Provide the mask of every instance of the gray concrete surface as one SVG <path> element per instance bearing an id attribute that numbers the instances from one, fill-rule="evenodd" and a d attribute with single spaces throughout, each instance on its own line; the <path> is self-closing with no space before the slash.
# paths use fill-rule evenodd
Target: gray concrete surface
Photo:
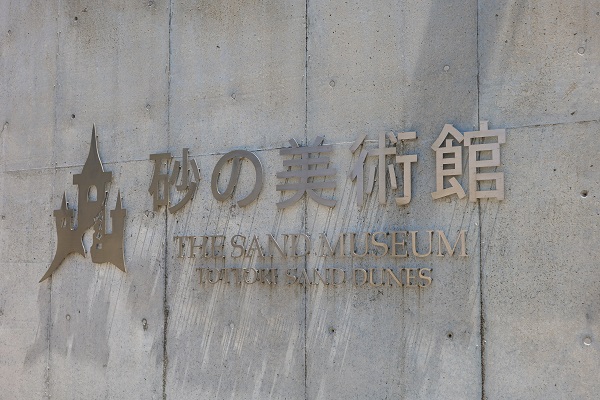
<path id="1" fill-rule="evenodd" d="M 511 143 L 506 145 L 506 171 L 529 170 L 529 179 L 512 183 L 505 205 L 482 202 L 482 259 L 486 350 L 485 354 L 486 390 L 489 398 L 511 399 L 516 398 L 593 398 L 598 391 L 597 372 L 600 365 L 598 355 L 598 287 L 599 279 L 595 254 L 600 204 L 597 191 L 598 183 L 598 166 L 595 160 L 599 146 L 594 143 L 599 126 L 597 121 L 539 127 L 510 129 Z M 549 137 L 562 137 L 562 146 L 551 149 L 538 145 Z M 516 228 L 513 221 L 519 221 L 522 228 Z M 588 191 L 587 197 L 582 197 L 582 191 Z M 535 228 L 535 234 L 526 233 Z"/>
<path id="2" fill-rule="evenodd" d="M 595 399 L 598 391 L 599 350 L 597 242 L 598 234 L 600 62 L 598 52 L 600 5 L 597 1 L 387 1 L 383 2 L 267 1 L 263 2 L 153 1 L 95 3 L 84 1 L 49 2 L 31 1 L 0 3 L 0 269 L 0 374 L 3 384 L 0 399 L 319 399 L 340 398 L 363 399 Z M 314 253 L 294 258 L 179 258 L 174 235 L 301 234 L 335 236 L 344 232 L 442 229 L 453 238 L 459 230 L 466 230 L 468 257 L 320 257 Z M 65 192 L 68 202 L 77 209 L 77 187 L 72 185 L 72 175 L 80 172 L 87 156 L 92 124 L 96 124 L 100 157 L 113 176 L 107 207 L 113 208 L 120 188 L 127 211 L 125 249 L 126 275 L 110 264 L 93 264 L 90 259 L 71 254 L 49 280 L 38 283 L 52 259 L 57 241 L 53 214 Z M 500 150 L 506 182 L 506 200 L 433 199 L 435 156 L 430 147 L 446 122 L 463 132 L 477 128 L 480 119 L 489 119 L 491 128 L 507 128 L 507 140 Z M 198 267 L 341 269 L 349 273 L 355 268 L 432 268 L 433 282 L 426 288 L 200 283 Z M 348 148 L 359 135 L 367 134 L 366 147 L 375 148 L 379 132 L 417 131 L 417 139 L 400 146 L 402 154 L 416 154 L 411 204 L 396 207 L 393 198 L 401 193 L 387 185 L 387 204 L 379 205 L 376 193 L 366 197 L 362 208 L 356 204 L 356 185 L 347 176 L 356 159 Z M 338 204 L 332 209 L 305 197 L 290 208 L 277 210 L 276 203 L 292 195 L 276 191 L 289 138 L 305 146 L 321 135 L 333 148 L 330 166 L 337 168 L 336 189 L 317 192 Z M 185 147 L 199 164 L 201 181 L 194 199 L 176 214 L 154 210 L 148 189 L 153 171 L 150 153 L 170 152 L 180 161 Z M 240 208 L 233 199 L 215 201 L 209 188 L 213 168 L 222 155 L 234 149 L 252 150 L 263 163 L 265 184 L 256 202 Z M 254 177 L 244 161 L 235 197 L 250 190 Z M 225 166 L 219 186 L 223 191 L 231 166 Z M 467 189 L 467 169 L 458 181 Z"/>
<path id="3" fill-rule="evenodd" d="M 427 267 L 433 269 L 434 284 L 426 290 L 388 288 L 341 290 L 320 287 L 308 290 L 307 323 L 307 399 L 343 398 L 481 398 L 479 315 L 480 311 L 479 288 L 478 208 L 464 199 L 432 200 L 430 193 L 435 186 L 434 153 L 430 147 L 446 123 L 454 123 L 464 129 L 477 125 L 477 102 L 476 11 L 475 2 L 443 2 L 431 1 L 407 4 L 392 1 L 378 4 L 357 1 L 343 3 L 309 2 L 307 119 L 309 136 L 323 134 L 337 149 L 332 162 L 338 169 L 338 188 L 334 197 L 340 202 L 334 211 L 310 201 L 307 210 L 308 231 L 326 232 L 329 238 L 346 231 L 428 230 L 436 227 L 452 233 L 460 229 L 468 230 L 468 259 L 430 257 L 423 259 L 368 258 L 336 260 L 335 265 L 349 271 L 353 268 Z M 356 159 L 349 150 L 350 144 L 362 133 L 367 133 L 368 149 L 377 147 L 378 133 L 388 132 L 417 131 L 417 138 L 401 147 L 404 154 L 418 154 L 418 160 L 413 169 L 413 191 L 410 205 L 398 207 L 393 198 L 403 193 L 388 186 L 386 206 L 379 205 L 377 195 L 366 197 L 364 207 L 358 207 L 355 199 L 357 188 L 347 177 Z M 329 267 L 333 261 L 312 259 L 309 266 Z"/>

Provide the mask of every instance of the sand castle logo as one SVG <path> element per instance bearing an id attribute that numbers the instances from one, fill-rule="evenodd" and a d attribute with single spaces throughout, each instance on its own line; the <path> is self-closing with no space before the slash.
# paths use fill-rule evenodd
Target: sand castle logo
<path id="1" fill-rule="evenodd" d="M 92 134 L 89 154 L 81 173 L 73 175 L 73 183 L 78 186 L 78 201 L 77 224 L 75 224 L 75 209 L 70 209 L 64 193 L 61 208 L 54 211 L 57 234 L 57 249 L 52 263 L 40 282 L 50 277 L 70 253 L 76 253 L 86 256 L 86 250 L 83 243 L 83 236 L 88 229 L 94 229 L 93 240 L 90 251 L 92 262 L 97 263 L 111 263 L 121 270 L 125 272 L 123 245 L 126 210 L 122 208 L 120 190 L 117 196 L 115 209 L 110 211 L 110 216 L 112 220 L 112 233 L 106 233 L 106 204 L 108 197 L 107 185 L 112 181 L 112 172 L 105 172 L 98 152 L 96 130 L 93 125 Z"/>

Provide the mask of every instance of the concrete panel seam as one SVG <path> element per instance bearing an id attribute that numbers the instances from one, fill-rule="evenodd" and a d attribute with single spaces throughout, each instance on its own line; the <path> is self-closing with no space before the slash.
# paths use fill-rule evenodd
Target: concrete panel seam
<path id="1" fill-rule="evenodd" d="M 566 125 L 581 124 L 596 123 L 600 122 L 600 119 L 594 119 L 592 120 L 573 121 L 563 122 L 550 123 L 544 124 L 524 125 L 520 125 L 514 126 L 506 125 L 503 129 L 521 129 L 540 128 L 544 128 L 558 126 Z"/>
<path id="2" fill-rule="evenodd" d="M 167 269 L 168 253 L 168 217 L 169 213 L 165 209 L 165 227 L 164 246 L 163 271 L 164 275 L 163 286 L 163 347 L 162 396 L 163 400 L 167 400 L 167 384 L 168 356 L 167 352 L 169 308 L 167 295 L 168 289 L 168 273 Z M 172 50 L 172 28 L 173 0 L 169 1 L 168 16 L 168 50 L 167 73 L 167 144 L 170 148 L 170 139 L 171 87 L 171 72 Z"/>
<path id="3" fill-rule="evenodd" d="M 305 118 L 304 122 L 305 142 L 308 143 L 308 64 L 309 60 L 308 49 L 309 22 L 308 15 L 308 0 L 306 0 L 305 3 L 305 70 L 304 74 L 305 92 Z M 305 400 L 308 400 L 308 379 L 307 356 L 307 317 L 308 313 L 307 306 L 308 308 L 307 297 L 307 288 L 305 284 L 304 289 L 304 385 L 305 391 L 304 396 Z M 308 222 L 308 216 L 307 203 L 305 200 L 304 205 L 304 211 L 303 228 L 305 235 Z M 308 268 L 307 258 L 304 256 L 304 269 Z"/>
<path id="4" fill-rule="evenodd" d="M 3 172 L 8 173 L 33 172 L 40 171 L 38 172 L 53 171 L 58 171 L 66 169 L 77 168 L 82 168 L 85 164 L 66 164 L 68 165 L 46 167 L 42 167 L 21 169 L 17 169 L 7 170 Z M 102 162 L 103 166 L 117 165 L 121 166 L 141 162 L 149 162 L 149 158 L 145 158 L 141 159 L 125 160 L 121 161 Z"/>
<path id="5" fill-rule="evenodd" d="M 51 336 L 51 325 L 52 327 L 51 318 L 52 314 L 50 311 L 48 315 L 46 331 L 47 337 L 47 355 L 45 377 L 45 398 L 51 398 L 50 391 L 50 358 L 51 348 L 50 344 Z M 52 278 L 50 278 L 49 287 L 50 285 L 49 296 L 49 310 L 51 310 L 52 302 Z"/>
<path id="6" fill-rule="evenodd" d="M 485 328 L 483 278 L 481 251 L 482 249 L 481 238 L 482 230 L 481 225 L 482 221 L 481 212 L 481 201 L 478 199 L 477 203 L 479 224 L 478 229 L 479 261 L 479 272 L 480 318 L 480 360 L 481 382 L 481 396 L 482 400 L 486 400 L 485 389 Z M 479 21 L 480 1 L 478 0 L 476 6 L 476 47 L 477 83 L 477 120 L 481 121 L 480 102 L 481 93 L 480 78 L 481 67 L 480 69 L 479 30 Z"/>
<path id="7" fill-rule="evenodd" d="M 56 10 L 56 44 L 55 67 L 54 101 L 53 142 L 55 142 L 58 128 L 58 112 L 57 101 L 59 85 L 59 75 L 58 70 L 59 66 L 60 46 L 60 32 L 59 27 L 60 9 L 60 2 L 58 0 Z M 52 301 L 53 279 L 51 278 L 49 282 L 49 305 L 47 333 L 47 362 L 45 374 L 45 398 L 52 398 L 50 383 L 51 375 L 51 357 L 52 353 L 51 349 L 52 325 Z M 52 146 L 52 161 L 56 160 L 55 146 Z M 54 168 L 54 178 L 56 178 L 57 170 L 58 169 Z"/>

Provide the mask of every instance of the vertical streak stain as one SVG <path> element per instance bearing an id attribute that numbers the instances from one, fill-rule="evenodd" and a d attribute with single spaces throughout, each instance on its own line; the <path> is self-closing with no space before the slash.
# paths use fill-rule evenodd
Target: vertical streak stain
<path id="1" fill-rule="evenodd" d="M 54 114 L 53 143 L 56 143 L 56 137 L 58 126 L 58 117 L 57 102 L 59 83 L 59 74 L 58 70 L 59 66 L 60 44 L 60 37 L 59 24 L 61 4 L 60 0 L 57 1 L 56 18 L 56 27 L 57 31 L 56 36 L 55 76 L 54 95 Z M 49 302 L 48 307 L 47 332 L 47 355 L 45 377 L 45 398 L 51 398 L 50 387 L 51 372 L 50 368 L 51 364 L 51 348 L 52 326 L 52 286 L 53 278 L 50 276 L 49 283 Z M 54 181 L 56 181 L 57 168 L 55 146 L 52 146 L 52 159 L 54 167 Z M 50 201 L 52 201 L 52 191 L 50 191 Z"/>
<path id="2" fill-rule="evenodd" d="M 166 392 L 167 380 L 168 356 L 167 351 L 167 342 L 169 311 L 167 298 L 168 286 L 168 274 L 167 270 L 168 252 L 168 208 L 165 207 L 165 222 L 164 248 L 163 271 L 164 275 L 163 290 L 163 369 L 162 396 L 163 400 L 167 400 L 167 390 Z M 172 48 L 172 23 L 173 3 L 172 0 L 169 2 L 168 15 L 168 50 L 167 73 L 167 147 L 170 148 L 170 126 L 171 84 L 171 70 Z"/>
<path id="3" fill-rule="evenodd" d="M 481 200 L 477 199 L 478 215 L 478 220 L 479 224 L 478 229 L 479 257 L 479 278 L 480 312 L 480 351 L 481 357 L 480 361 L 481 379 L 481 396 L 482 400 L 486 400 L 485 389 L 485 323 L 484 294 L 483 281 L 484 279 L 482 257 L 482 213 Z M 477 119 L 476 123 L 478 124 L 480 120 L 480 65 L 479 36 L 479 0 L 477 0 L 476 7 L 476 39 L 477 71 Z"/>

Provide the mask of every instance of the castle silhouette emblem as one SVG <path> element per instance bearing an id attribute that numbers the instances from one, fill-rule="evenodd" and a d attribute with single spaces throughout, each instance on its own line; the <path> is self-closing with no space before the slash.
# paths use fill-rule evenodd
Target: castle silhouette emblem
<path id="1" fill-rule="evenodd" d="M 83 237 L 86 231 L 90 228 L 94 229 L 93 240 L 90 251 L 93 263 L 111 263 L 124 272 L 125 268 L 123 247 L 126 210 L 122 208 L 120 191 L 118 192 L 115 209 L 110 211 L 110 216 L 112 220 L 112 233 L 106 233 L 106 204 L 108 197 L 107 185 L 112 181 L 112 172 L 105 172 L 98 152 L 95 124 L 92 129 L 92 135 L 89 154 L 81 173 L 73 175 L 73 184 L 78 185 L 78 201 L 77 224 L 75 225 L 75 210 L 70 208 L 63 193 L 61 208 L 54 211 L 57 235 L 57 249 L 52 263 L 40 282 L 51 276 L 71 252 L 86 256 L 86 250 L 83 243 Z"/>

